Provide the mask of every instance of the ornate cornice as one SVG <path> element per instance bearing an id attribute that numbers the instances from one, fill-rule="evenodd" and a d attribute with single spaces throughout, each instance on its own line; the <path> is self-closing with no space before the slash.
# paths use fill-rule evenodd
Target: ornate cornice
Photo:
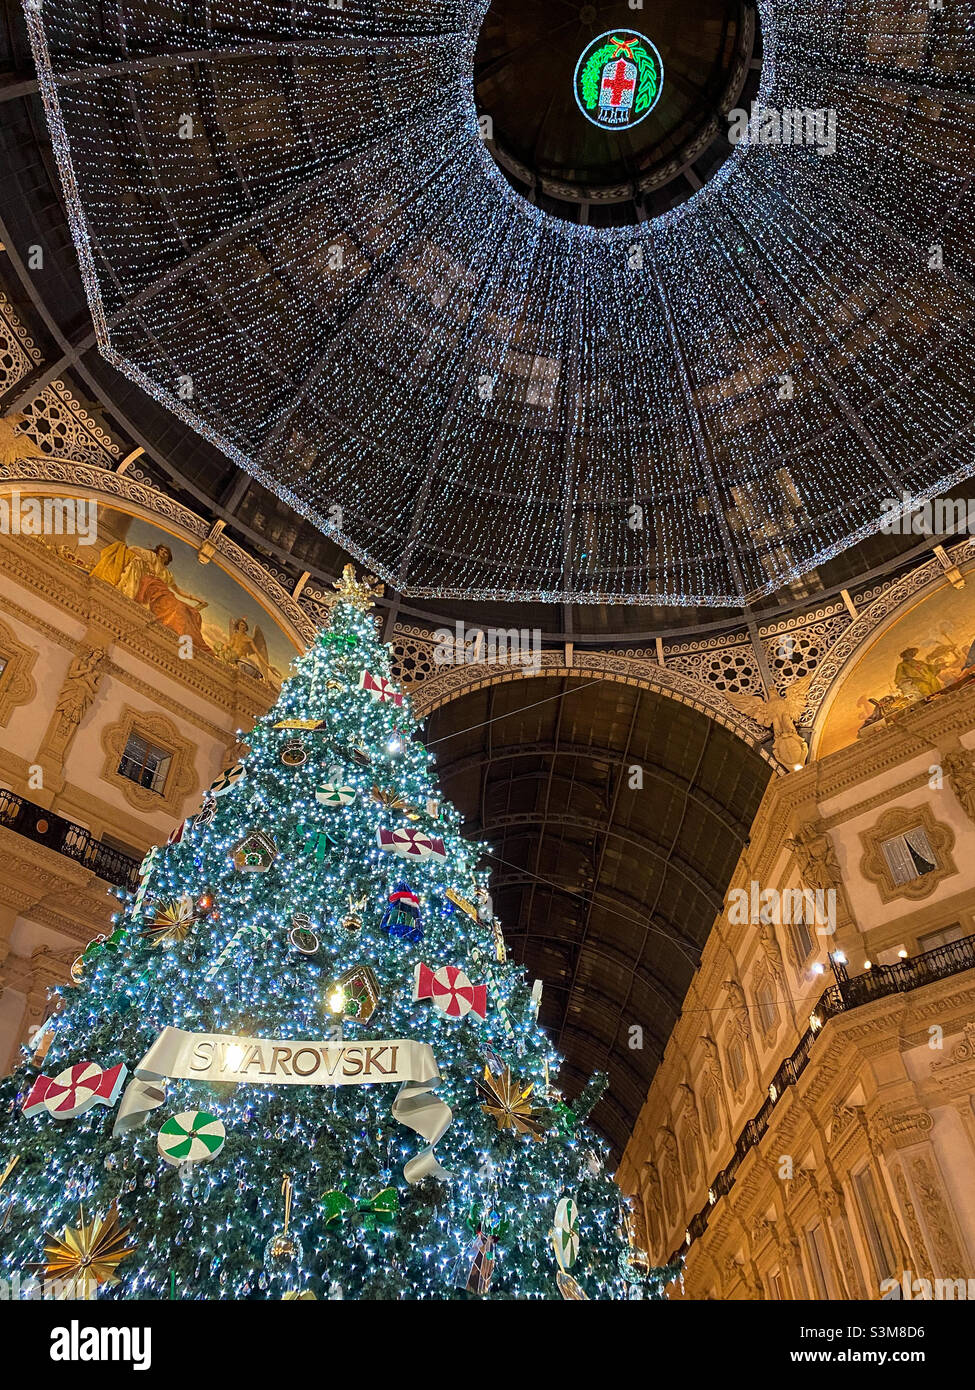
<path id="1" fill-rule="evenodd" d="M 31 673 L 37 658 L 37 651 L 19 641 L 7 624 L 0 622 L 0 657 L 3 661 L 3 668 L 0 672 L 0 725 L 5 725 L 16 707 L 31 703 L 36 694 L 36 684 Z"/>

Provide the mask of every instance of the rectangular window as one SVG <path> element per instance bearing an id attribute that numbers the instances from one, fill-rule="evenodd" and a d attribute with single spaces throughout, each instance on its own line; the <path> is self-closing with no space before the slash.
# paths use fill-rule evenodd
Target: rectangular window
<path id="1" fill-rule="evenodd" d="M 773 988 L 766 982 L 758 990 L 756 996 L 759 1019 L 762 1031 L 767 1034 L 775 1027 L 777 1014 Z"/>
<path id="2" fill-rule="evenodd" d="M 923 825 L 883 841 L 881 848 L 894 885 L 903 885 L 934 871 L 938 867 L 935 855 Z"/>
<path id="3" fill-rule="evenodd" d="M 880 1278 L 886 1278 L 895 1274 L 896 1259 L 891 1240 L 880 1213 L 879 1200 L 873 1175 L 869 1168 L 865 1168 L 853 1176 L 853 1182 L 868 1243 Z"/>
<path id="4" fill-rule="evenodd" d="M 960 925 L 956 924 L 922 935 L 918 936 L 918 950 L 920 954 L 943 945 L 963 939 L 966 934 Z"/>
<path id="5" fill-rule="evenodd" d="M 802 915 L 799 920 L 792 922 L 791 928 L 796 956 L 800 964 L 804 964 L 813 950 L 815 943 L 813 933 L 812 923 L 806 920 L 807 912 L 807 906 L 804 900 Z"/>
<path id="6" fill-rule="evenodd" d="M 734 1091 L 740 1090 L 745 1080 L 744 1059 L 740 1042 L 736 1040 L 731 1043 L 727 1050 L 727 1058 L 729 1074 Z"/>
<path id="7" fill-rule="evenodd" d="M 719 1117 L 717 1096 L 714 1088 L 710 1087 L 705 1093 L 703 1106 L 706 1131 L 709 1137 L 713 1137 L 717 1132 L 719 1123 Z"/>
<path id="8" fill-rule="evenodd" d="M 769 1279 L 770 1295 L 773 1300 L 783 1300 L 787 1299 L 787 1293 L 784 1278 L 780 1270 L 775 1270 L 769 1273 Z"/>
<path id="9" fill-rule="evenodd" d="M 154 792 L 163 794 L 173 754 L 152 744 L 134 729 L 129 736 L 117 770 L 118 774 Z"/>
<path id="10" fill-rule="evenodd" d="M 693 1136 L 688 1130 L 684 1137 L 682 1147 L 682 1154 L 685 1174 L 689 1183 L 693 1183 L 696 1177 L 697 1170 L 696 1165 L 696 1154 Z"/>
<path id="11" fill-rule="evenodd" d="M 806 1231 L 808 1253 L 818 1297 L 822 1299 L 830 1299 L 835 1297 L 828 1247 L 824 1230 L 818 1222 Z"/>

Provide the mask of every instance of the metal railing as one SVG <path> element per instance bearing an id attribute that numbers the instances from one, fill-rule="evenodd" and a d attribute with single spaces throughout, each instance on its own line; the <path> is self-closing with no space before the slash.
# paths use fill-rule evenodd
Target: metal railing
<path id="1" fill-rule="evenodd" d="M 0 825 L 80 863 L 100 878 L 133 892 L 139 884 L 139 860 L 97 840 L 84 828 L 9 791 L 0 789 Z"/>
<path id="2" fill-rule="evenodd" d="M 836 982 L 824 991 L 812 1012 L 819 1020 L 819 1028 L 806 1030 L 792 1054 L 782 1062 L 772 1079 L 769 1094 L 755 1116 L 747 1122 L 736 1143 L 732 1158 L 710 1185 L 709 1190 L 715 1196 L 689 1222 L 686 1228 L 692 1242 L 706 1230 L 710 1213 L 719 1198 L 730 1191 L 739 1168 L 748 1152 L 759 1143 L 769 1127 L 773 1111 L 787 1088 L 796 1083 L 809 1062 L 815 1041 L 823 1025 L 830 1018 L 879 999 L 910 990 L 975 967 L 975 934 L 892 964 L 875 966 L 859 975 L 850 978 L 842 971 Z M 685 1241 L 668 1263 L 684 1255 L 689 1245 Z"/>

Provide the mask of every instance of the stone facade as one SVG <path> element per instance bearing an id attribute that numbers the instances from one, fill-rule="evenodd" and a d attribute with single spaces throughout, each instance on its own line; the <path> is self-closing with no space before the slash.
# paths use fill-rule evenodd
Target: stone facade
<path id="1" fill-rule="evenodd" d="M 685 1255 L 684 1296 L 694 1299 L 879 1298 L 894 1282 L 975 1280 L 975 1201 L 970 1180 L 975 1158 L 975 954 L 975 923 L 975 834 L 965 772 L 975 743 L 975 692 L 970 686 L 909 712 L 893 726 L 783 778 L 772 779 L 621 1165 L 618 1180 L 639 1202 L 655 1263 L 679 1250 Z M 825 895 L 821 923 L 797 924 L 788 889 L 834 890 L 832 924 Z M 924 855 L 912 878 L 901 866 L 902 837 L 922 828 Z"/>

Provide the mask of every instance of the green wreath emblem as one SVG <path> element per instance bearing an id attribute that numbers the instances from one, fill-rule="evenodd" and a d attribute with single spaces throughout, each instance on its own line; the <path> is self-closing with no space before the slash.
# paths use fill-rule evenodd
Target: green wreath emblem
<path id="1" fill-rule="evenodd" d="M 615 45 L 608 43 L 593 52 L 583 69 L 580 79 L 580 83 L 583 100 L 588 110 L 594 110 L 598 102 L 599 85 L 602 68 L 616 50 Z"/>
<path id="2" fill-rule="evenodd" d="M 650 107 L 657 94 L 658 77 L 655 63 L 652 56 L 640 43 L 631 48 L 638 70 L 639 82 L 634 105 L 635 112 L 638 113 Z"/>

